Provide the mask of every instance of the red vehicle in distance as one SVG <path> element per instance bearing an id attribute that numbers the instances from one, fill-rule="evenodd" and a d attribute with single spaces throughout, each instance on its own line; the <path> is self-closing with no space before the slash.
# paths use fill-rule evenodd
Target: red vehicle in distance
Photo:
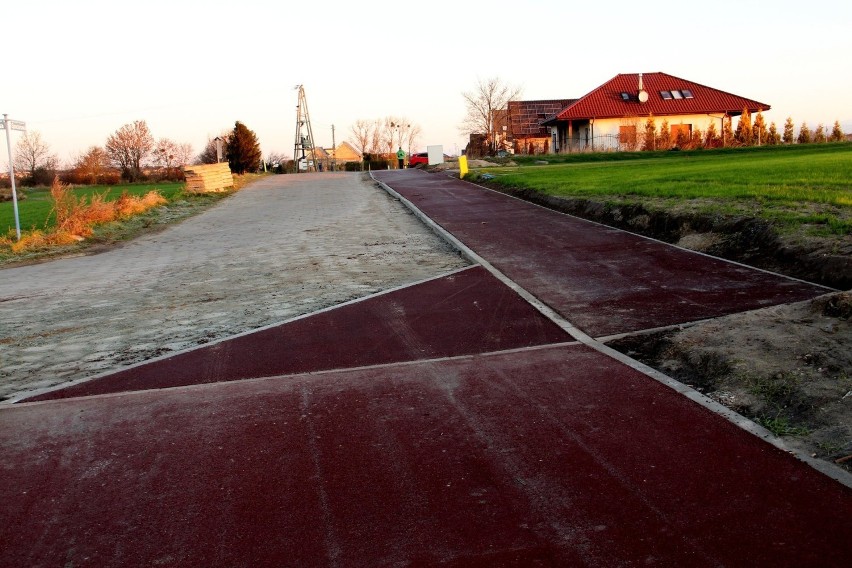
<path id="1" fill-rule="evenodd" d="M 420 164 L 424 165 L 428 165 L 428 152 L 423 152 L 409 155 L 408 164 L 408 168 L 415 167 Z"/>

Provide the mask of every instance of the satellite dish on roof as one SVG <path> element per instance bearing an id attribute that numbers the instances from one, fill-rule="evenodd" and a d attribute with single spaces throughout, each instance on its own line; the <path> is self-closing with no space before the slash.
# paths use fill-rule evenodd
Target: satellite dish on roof
<path id="1" fill-rule="evenodd" d="M 638 100 L 642 103 L 644 103 L 648 101 L 649 97 L 648 93 L 644 90 L 640 90 L 638 94 Z"/>

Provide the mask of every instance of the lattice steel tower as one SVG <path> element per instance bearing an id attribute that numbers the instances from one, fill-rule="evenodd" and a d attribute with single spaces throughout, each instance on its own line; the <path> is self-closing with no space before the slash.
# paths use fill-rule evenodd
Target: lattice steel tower
<path id="1" fill-rule="evenodd" d="M 298 85 L 294 88 L 298 90 L 298 100 L 296 110 L 296 127 L 295 134 L 294 157 L 296 165 L 296 172 L 305 171 L 317 171 L 317 162 L 311 125 L 309 115 L 305 92 L 303 85 Z"/>

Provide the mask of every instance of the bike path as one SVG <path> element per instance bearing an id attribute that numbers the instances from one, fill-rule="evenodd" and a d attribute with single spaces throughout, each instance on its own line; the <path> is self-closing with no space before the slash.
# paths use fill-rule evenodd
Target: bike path
<path id="1" fill-rule="evenodd" d="M 0 407 L 0 566 L 42 565 L 379 566 L 498 566 L 719 565 L 845 566 L 852 552 L 852 490 L 636 369 L 588 346 L 569 342 L 569 335 L 479 266 L 153 362 L 48 394 L 43 401 Z M 501 202 L 507 219 L 519 201 Z M 455 199 L 468 205 L 477 199 L 459 191 Z"/>
<path id="2" fill-rule="evenodd" d="M 15 405 L 0 410 L 0 537 L 2 566 L 635 566 L 846 566 L 852 550 L 852 496 L 850 490 L 644 375 L 585 346 L 561 344 L 484 355 Z"/>
<path id="3" fill-rule="evenodd" d="M 573 341 L 573 338 L 479 265 L 448 275 L 353 302 L 291 321 L 190 350 L 24 399 L 28 401 L 45 400 L 273 376 L 507 350 L 539 345 Z"/>
<path id="4" fill-rule="evenodd" d="M 504 274 L 590 336 L 600 337 L 689 322 L 779 304 L 804 300 L 826 293 L 829 289 L 697 253 L 554 211 L 444 175 L 427 173 L 419 170 L 373 171 L 373 177 L 387 185 Z"/>

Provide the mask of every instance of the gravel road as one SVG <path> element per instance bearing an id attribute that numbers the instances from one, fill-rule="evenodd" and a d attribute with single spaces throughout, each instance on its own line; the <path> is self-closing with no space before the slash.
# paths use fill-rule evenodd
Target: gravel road
<path id="1" fill-rule="evenodd" d="M 18 393 L 90 376 L 281 321 L 382 290 L 449 272 L 468 264 L 399 204 L 359 173 L 326 173 L 266 177 L 248 186 L 211 209 L 156 234 L 149 235 L 103 253 L 0 270 L 0 401 Z"/>

